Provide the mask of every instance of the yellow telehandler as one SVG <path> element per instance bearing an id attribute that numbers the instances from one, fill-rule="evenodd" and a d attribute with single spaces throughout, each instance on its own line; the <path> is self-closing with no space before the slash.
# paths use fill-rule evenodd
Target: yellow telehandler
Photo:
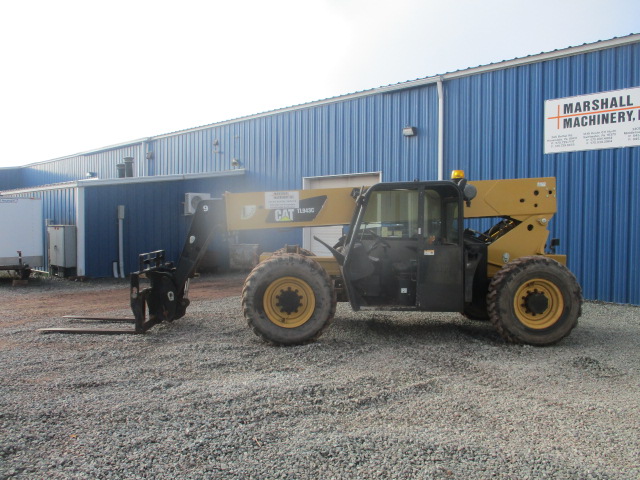
<path id="1" fill-rule="evenodd" d="M 131 302 L 134 330 L 42 329 L 46 332 L 142 333 L 157 323 L 183 317 L 188 305 L 188 283 L 213 236 L 246 230 L 344 225 L 345 235 L 333 246 L 316 237 L 333 255 L 317 256 L 297 246 L 286 246 L 275 253 L 265 254 L 246 279 L 242 294 L 244 316 L 255 333 L 268 342 L 283 345 L 301 344 L 317 339 L 333 320 L 337 301 L 348 301 L 354 310 L 374 309 L 460 312 L 472 319 L 491 321 L 505 341 L 548 346 L 566 337 L 577 324 L 582 302 L 581 289 L 574 275 L 566 267 L 566 256 L 546 252 L 549 222 L 556 212 L 556 178 L 534 178 L 467 182 L 462 171 L 454 171 L 451 180 L 381 183 L 366 187 L 226 194 L 223 199 L 200 201 L 181 255 L 176 265 L 166 262 L 163 250 L 140 255 L 140 270 L 131 274 Z M 464 228 L 464 219 L 497 218 L 495 224 L 483 233 Z M 151 285 L 141 289 L 140 277 L 146 277 Z M 551 239 L 548 249 L 553 252 L 559 241 Z"/>

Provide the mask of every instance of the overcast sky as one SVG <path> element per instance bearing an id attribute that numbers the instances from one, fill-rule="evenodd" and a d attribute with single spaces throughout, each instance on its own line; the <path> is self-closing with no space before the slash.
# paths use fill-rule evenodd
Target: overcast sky
<path id="1" fill-rule="evenodd" d="M 1 137 L 0 166 L 16 166 L 47 160 L 124 142 L 441 73 L 640 32 L 640 0 L 320 0 L 164 1 L 111 0 L 103 2 L 61 0 L 4 2 L 0 13 L 0 133 Z"/>

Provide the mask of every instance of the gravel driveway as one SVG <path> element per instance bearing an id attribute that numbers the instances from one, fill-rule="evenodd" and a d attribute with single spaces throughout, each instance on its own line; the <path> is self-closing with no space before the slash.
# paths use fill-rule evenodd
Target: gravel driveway
<path id="1" fill-rule="evenodd" d="M 78 301 L 92 306 L 92 294 L 103 288 L 124 291 L 122 308 L 103 313 L 128 315 L 125 285 L 114 281 L 85 284 L 40 281 L 23 288 L 0 283 L 3 317 L 0 321 L 0 478 L 66 479 L 177 478 L 331 479 L 376 478 L 640 479 L 640 311 L 638 307 L 586 303 L 577 329 L 558 345 L 544 348 L 505 344 L 487 323 L 469 321 L 457 314 L 354 312 L 340 304 L 334 325 L 315 343 L 298 347 L 275 347 L 264 344 L 246 327 L 237 294 L 213 300 L 195 300 L 184 319 L 156 327 L 144 336 L 100 336 L 40 335 L 35 328 L 66 325 L 61 318 L 48 318 L 42 291 L 54 296 L 71 293 Z M 27 301 L 34 305 L 29 313 L 18 305 Z M 222 282 L 235 283 L 238 277 L 223 277 Z"/>

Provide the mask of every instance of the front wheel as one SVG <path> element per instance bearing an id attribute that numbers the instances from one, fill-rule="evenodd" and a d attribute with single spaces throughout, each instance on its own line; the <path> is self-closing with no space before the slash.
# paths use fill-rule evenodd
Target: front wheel
<path id="1" fill-rule="evenodd" d="M 530 256 L 517 259 L 505 265 L 493 278 L 489 287 L 488 300 L 488 310 L 491 322 L 506 340 L 515 343 L 524 343 L 534 345 L 549 345 L 557 342 L 568 335 L 576 325 L 581 312 L 582 296 L 580 287 L 574 275 L 564 266 L 552 259 L 542 256 Z"/>
<path id="2" fill-rule="evenodd" d="M 331 280 L 325 270 L 314 259 L 298 254 L 282 254 L 272 257 L 258 265 L 246 279 L 242 296 L 243 311 L 249 325 L 258 336 L 274 344 L 285 345 L 301 344 L 317 339 L 333 320 L 336 307 L 336 296 Z"/>

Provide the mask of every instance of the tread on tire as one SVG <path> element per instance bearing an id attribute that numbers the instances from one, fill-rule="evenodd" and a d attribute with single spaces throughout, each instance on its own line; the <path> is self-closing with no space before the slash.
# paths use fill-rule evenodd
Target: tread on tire
<path id="1" fill-rule="evenodd" d="M 336 295 L 331 279 L 323 268 L 310 257 L 298 254 L 278 254 L 259 264 L 246 279 L 242 294 L 242 302 L 244 315 L 249 325 L 257 335 L 266 341 L 279 345 L 292 345 L 303 344 L 317 339 L 331 323 L 334 317 L 336 308 Z"/>
<path id="2" fill-rule="evenodd" d="M 504 339 L 513 343 L 523 343 L 540 346 L 554 344 L 568 335 L 577 324 L 578 319 L 581 314 L 582 296 L 581 289 L 575 277 L 567 268 L 551 258 L 540 256 L 529 256 L 519 258 L 508 263 L 494 276 L 489 286 L 488 301 L 488 310 L 491 322 Z"/>

